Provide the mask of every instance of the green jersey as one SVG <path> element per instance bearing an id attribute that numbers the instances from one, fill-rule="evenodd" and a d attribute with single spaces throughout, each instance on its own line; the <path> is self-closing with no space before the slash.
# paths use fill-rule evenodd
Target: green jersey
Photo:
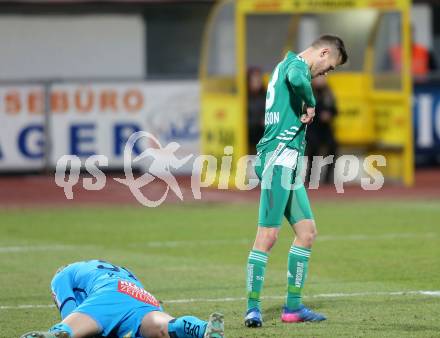
<path id="1" fill-rule="evenodd" d="M 311 85 L 311 76 L 309 68 L 305 60 L 301 57 L 289 51 L 285 58 L 276 67 L 271 77 L 267 90 L 265 112 L 265 130 L 263 136 L 257 145 L 257 151 L 266 153 L 273 151 L 278 147 L 285 145 L 287 147 L 297 149 L 302 155 L 304 152 L 306 127 L 300 120 L 304 104 L 308 107 L 315 107 L 316 104 Z"/>

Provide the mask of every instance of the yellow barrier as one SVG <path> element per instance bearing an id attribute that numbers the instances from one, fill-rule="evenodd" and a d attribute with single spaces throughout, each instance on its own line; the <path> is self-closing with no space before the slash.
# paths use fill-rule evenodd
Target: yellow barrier
<path id="1" fill-rule="evenodd" d="M 362 148 L 366 154 L 383 154 L 387 160 L 386 175 L 407 185 L 413 185 L 413 148 L 411 106 L 410 45 L 410 1 L 404 0 L 256 0 L 227 0 L 219 3 L 211 15 L 205 34 L 200 75 L 202 85 L 201 100 L 202 114 L 201 118 L 202 146 L 202 153 L 223 156 L 225 146 L 232 145 L 234 150 L 232 170 L 235 170 L 237 159 L 248 153 L 247 134 L 247 87 L 246 80 L 247 60 L 247 41 L 246 18 L 251 15 L 264 15 L 285 14 L 292 15 L 324 13 L 342 13 L 347 10 L 367 9 L 377 14 L 370 30 L 364 57 L 364 64 L 359 71 L 338 72 L 329 76 L 329 84 L 333 90 L 337 99 L 339 114 L 335 123 L 337 138 L 341 145 Z M 400 28 L 402 55 L 402 69 L 400 73 L 379 73 L 375 71 L 374 53 L 379 24 L 384 13 L 398 13 L 401 21 Z M 297 21 L 288 26 L 288 37 L 293 36 L 297 29 Z M 292 48 L 287 44 L 280 52 Z"/>

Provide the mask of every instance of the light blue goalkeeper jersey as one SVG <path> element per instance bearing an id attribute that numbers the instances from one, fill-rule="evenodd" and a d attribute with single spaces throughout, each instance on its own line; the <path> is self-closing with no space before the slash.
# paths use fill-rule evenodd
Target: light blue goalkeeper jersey
<path id="1" fill-rule="evenodd" d="M 99 260 L 90 260 L 67 265 L 62 271 L 66 273 L 56 275 L 52 282 L 51 287 L 55 300 L 63 318 L 72 311 L 72 307 L 75 307 L 74 303 L 67 301 L 74 300 L 76 304 L 81 304 L 85 299 L 89 295 L 104 285 L 115 279 L 127 280 L 143 289 L 143 286 L 130 271 L 122 267 L 113 265 L 107 262 Z"/>

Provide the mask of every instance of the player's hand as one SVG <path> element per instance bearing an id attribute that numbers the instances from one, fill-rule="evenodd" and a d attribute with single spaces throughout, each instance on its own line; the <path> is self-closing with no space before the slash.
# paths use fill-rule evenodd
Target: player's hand
<path id="1" fill-rule="evenodd" d="M 315 115 L 315 108 L 313 107 L 308 107 L 306 110 L 306 114 L 303 114 L 301 117 L 301 122 L 307 124 L 309 124 L 313 122 L 313 119 Z"/>

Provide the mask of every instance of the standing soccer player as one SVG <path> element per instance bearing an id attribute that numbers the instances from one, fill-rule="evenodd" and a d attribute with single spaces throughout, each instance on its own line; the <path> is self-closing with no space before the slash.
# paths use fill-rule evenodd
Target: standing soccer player
<path id="1" fill-rule="evenodd" d="M 282 322 L 321 321 L 327 319 L 322 315 L 314 312 L 303 305 L 301 295 L 307 274 L 312 245 L 317 234 L 316 226 L 304 185 L 301 179 L 297 180 L 301 170 L 298 160 L 304 155 L 306 126 L 312 122 L 315 114 L 315 99 L 312 92 L 311 79 L 326 74 L 347 61 L 347 55 L 343 41 L 339 37 L 331 35 L 323 35 L 308 48 L 298 55 L 288 51 L 286 56 L 276 67 L 272 74 L 267 90 L 264 134 L 257 146 L 257 161 L 254 169 L 261 181 L 261 191 L 257 234 L 253 247 L 249 255 L 247 267 L 247 311 L 244 324 L 249 327 L 262 327 L 262 317 L 260 307 L 260 295 L 263 287 L 266 266 L 270 251 L 277 239 L 283 216 L 287 218 L 296 235 L 288 255 L 287 288 L 286 302 L 281 315 Z M 303 115 L 303 107 L 307 113 Z"/>

